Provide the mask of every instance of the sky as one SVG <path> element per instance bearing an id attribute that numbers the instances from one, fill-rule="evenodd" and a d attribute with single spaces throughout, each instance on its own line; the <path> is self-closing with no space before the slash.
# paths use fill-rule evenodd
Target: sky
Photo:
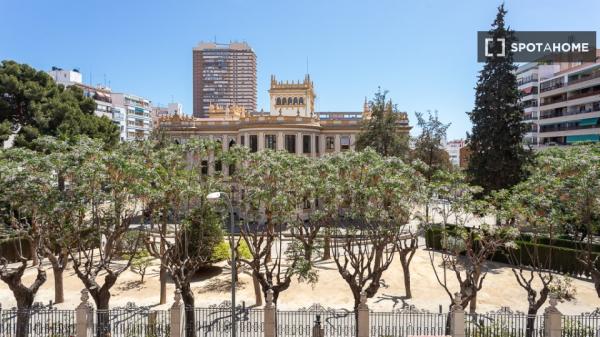
<path id="1" fill-rule="evenodd" d="M 192 48 L 201 41 L 247 41 L 257 54 L 258 109 L 269 110 L 268 92 L 271 73 L 281 80 L 300 80 L 308 70 L 314 82 L 317 94 L 316 109 L 320 111 L 361 111 L 365 97 L 372 98 L 379 87 L 389 91 L 389 95 L 402 111 L 408 112 L 411 125 L 417 124 L 414 112 L 438 111 L 439 120 L 450 124 L 448 139 L 462 138 L 472 128 L 466 112 L 472 110 L 477 76 L 482 66 L 476 59 L 476 31 L 489 29 L 501 2 L 489 0 L 403 0 L 298 0 L 294 1 L 232 0 L 205 1 L 201 0 L 112 0 L 94 1 L 0 0 L 0 60 L 11 59 L 46 71 L 54 65 L 65 69 L 79 68 L 86 84 L 108 84 L 115 92 L 125 92 L 145 97 L 157 105 L 174 101 L 182 103 L 187 114 L 192 113 Z M 504 4 L 508 12 L 506 21 L 514 30 L 600 30 L 600 1 L 508 0 Z"/>

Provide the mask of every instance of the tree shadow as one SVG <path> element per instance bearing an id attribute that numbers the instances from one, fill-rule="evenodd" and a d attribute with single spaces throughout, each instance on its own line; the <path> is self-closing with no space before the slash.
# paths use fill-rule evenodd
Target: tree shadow
<path id="1" fill-rule="evenodd" d="M 384 294 L 382 294 L 377 297 L 377 299 L 375 303 L 385 302 L 384 301 L 388 302 L 392 302 L 393 304 L 392 308 L 396 308 L 400 303 L 401 305 L 399 308 L 403 309 L 409 307 L 409 303 L 407 302 L 408 298 L 404 295 L 403 296 L 399 296 Z"/>

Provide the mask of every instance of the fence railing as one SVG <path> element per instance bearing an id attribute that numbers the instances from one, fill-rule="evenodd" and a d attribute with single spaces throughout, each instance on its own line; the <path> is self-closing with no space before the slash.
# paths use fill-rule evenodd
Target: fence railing
<path id="1" fill-rule="evenodd" d="M 392 336 L 397 337 L 405 337 L 417 335 L 438 336 L 446 336 L 447 323 L 449 316 L 442 313 L 438 314 L 434 313 L 418 312 L 408 312 L 396 311 L 394 312 L 371 312 L 369 316 L 369 324 L 370 322 L 369 333 L 370 337 Z"/>
<path id="2" fill-rule="evenodd" d="M 465 316 L 466 320 L 465 325 L 467 337 L 495 337 L 499 336 L 512 337 L 544 337 L 544 315 L 535 316 L 531 315 L 508 313 L 502 313 L 500 314 L 468 314 Z"/>
<path id="3" fill-rule="evenodd" d="M 231 307 L 222 306 L 224 307 L 196 308 L 190 308 L 186 309 L 186 316 L 191 314 L 194 319 L 193 325 L 186 325 L 186 331 L 193 331 L 195 336 L 211 337 L 215 336 L 229 336 L 232 328 L 231 311 Z M 259 309 L 238 307 L 236 311 L 237 336 L 259 337 L 263 336 L 264 329 L 263 324 L 263 310 Z"/>
<path id="4" fill-rule="evenodd" d="M 328 309 L 320 310 L 311 310 L 310 308 L 297 311 L 277 311 L 276 318 L 276 327 L 277 336 L 296 337 L 308 337 L 312 336 L 312 329 L 315 325 L 317 319 L 324 331 L 324 337 L 352 337 L 356 336 L 356 320 L 354 311 Z"/>
<path id="5" fill-rule="evenodd" d="M 90 330 L 91 334 L 103 336 L 109 331 L 111 337 L 128 337 L 132 336 L 141 337 L 170 337 L 170 318 L 168 310 L 150 310 L 146 308 L 118 308 L 120 309 L 102 310 L 98 310 L 91 313 L 93 320 L 93 324 Z"/>
<path id="6" fill-rule="evenodd" d="M 20 310 L 12 309 L 10 310 L 4 310 L 0 311 L 0 336 L 5 337 L 9 337 L 16 336 L 19 325 L 21 325 L 20 330 L 29 337 L 45 337 L 49 336 L 62 337 L 67 337 L 75 335 L 75 314 L 73 310 L 34 309 L 28 310 Z"/>
<path id="7" fill-rule="evenodd" d="M 562 337 L 600 337 L 600 312 L 597 308 L 597 311 L 595 312 L 578 315 L 562 316 L 562 323 L 561 325 L 563 330 Z"/>

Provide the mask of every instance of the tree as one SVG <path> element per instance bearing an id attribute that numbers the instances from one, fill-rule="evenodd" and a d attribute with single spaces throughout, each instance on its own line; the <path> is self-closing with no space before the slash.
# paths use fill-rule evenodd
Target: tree
<path id="1" fill-rule="evenodd" d="M 483 187 L 483 193 L 488 194 L 492 191 L 513 186 L 525 177 L 524 166 L 529 160 L 530 152 L 523 147 L 522 139 L 527 129 L 527 124 L 522 123 L 522 109 L 519 102 L 520 96 L 517 85 L 512 53 L 508 50 L 505 57 L 494 56 L 487 58 L 486 63 L 480 73 L 476 88 L 475 105 L 473 111 L 468 113 L 473 125 L 472 133 L 467 135 L 467 140 L 471 153 L 467 171 L 472 184 Z M 506 13 L 503 3 L 498 9 L 498 13 L 489 33 L 493 39 L 505 39 L 506 46 L 510 46 L 515 39 L 513 31 L 505 27 L 504 17 Z M 500 44 L 493 46 L 494 51 L 499 52 Z"/>
<path id="2" fill-rule="evenodd" d="M 42 71 L 38 71 L 28 65 L 6 60 L 0 64 L 0 129 L 0 141 L 8 140 L 11 135 L 15 135 L 14 146 L 33 147 L 32 141 L 43 135 L 53 136 L 65 140 L 73 141 L 80 135 L 85 135 L 102 140 L 108 146 L 113 146 L 118 142 L 119 136 L 118 128 L 109 118 L 94 116 L 95 103 L 92 99 L 84 96 L 80 88 L 72 86 L 66 88 L 55 83 L 49 75 Z"/>
<path id="3" fill-rule="evenodd" d="M 307 261 L 304 254 L 296 249 L 295 245 L 284 246 L 280 236 L 284 226 L 296 220 L 298 209 L 304 200 L 303 189 L 306 182 L 306 175 L 312 173 L 307 171 L 309 158 L 292 155 L 284 152 L 267 150 L 251 154 L 245 148 L 238 148 L 228 152 L 237 158 L 237 164 L 240 168 L 233 177 L 233 182 L 239 197 L 233 198 L 238 203 L 242 219 L 240 226 L 241 239 L 245 241 L 252 255 L 251 259 L 242 259 L 242 262 L 250 267 L 255 284 L 259 284 L 265 297 L 270 288 L 273 292 L 273 297 L 275 304 L 280 293 L 289 288 L 294 274 L 300 281 L 316 282 L 316 274 L 311 267 L 311 261 Z"/>
<path id="4" fill-rule="evenodd" d="M 361 150 L 370 147 L 374 149 L 383 156 L 391 156 L 406 157 L 409 151 L 408 144 L 408 136 L 400 132 L 399 128 L 401 116 L 405 113 L 399 111 L 397 105 L 393 104 L 391 99 L 387 99 L 387 91 L 383 91 L 379 90 L 375 95 L 374 99 L 368 103 L 371 113 L 371 118 L 366 120 L 356 141 L 356 149 Z"/>
<path id="5" fill-rule="evenodd" d="M 332 157 L 332 165 L 336 167 L 335 177 L 330 177 L 337 186 L 335 204 L 339 213 L 328 225 L 335 238 L 332 242 L 332 255 L 338 271 L 351 290 L 354 300 L 354 308 L 356 313 L 360 302 L 361 293 L 365 291 L 367 298 L 373 298 L 380 288 L 382 275 L 389 267 L 394 257 L 402 229 L 408 225 L 412 208 L 417 200 L 415 182 L 419 182 L 419 176 L 411 167 L 395 157 L 383 157 L 371 149 L 360 152 L 345 152 Z"/>
<path id="6" fill-rule="evenodd" d="M 110 329 L 108 314 L 111 290 L 122 273 L 130 267 L 134 254 L 123 260 L 120 244 L 135 218 L 142 211 L 141 199 L 148 191 L 148 171 L 137 144 L 124 143 L 112 151 L 99 151 L 82 163 L 71 181 L 73 189 L 84 196 L 82 200 L 86 215 L 75 227 L 75 232 L 89 231 L 90 235 L 82 237 L 75 246 L 69 247 L 69 255 L 72 260 L 75 273 L 89 292 L 95 303 L 97 310 L 97 335 L 100 336 Z M 98 280 L 103 273 L 104 283 Z M 137 250 L 139 239 L 133 250 Z"/>
<path id="7" fill-rule="evenodd" d="M 422 113 L 416 112 L 417 122 L 418 127 L 421 129 L 421 133 L 416 137 L 414 148 L 411 153 L 413 158 L 420 160 L 427 165 L 425 169 L 422 173 L 427 181 L 431 181 L 434 174 L 439 170 L 447 170 L 452 167 L 448 155 L 443 146 L 443 142 L 446 138 L 447 129 L 451 124 L 444 124 L 438 119 L 437 111 L 433 114 L 428 111 L 428 120 L 424 118 Z"/>
<path id="8" fill-rule="evenodd" d="M 502 225 L 488 225 L 482 217 L 488 214 L 493 210 L 489 201 L 483 200 L 474 200 L 474 195 L 479 192 L 481 188 L 470 186 L 461 179 L 462 175 L 458 172 L 444 174 L 446 177 L 437 188 L 440 199 L 445 200 L 448 204 L 455 221 L 454 227 L 449 228 L 445 225 L 442 231 L 441 272 L 435 262 L 438 254 L 432 251 L 429 253 L 431 265 L 436 279 L 446 292 L 452 305 L 455 292 L 451 291 L 448 279 L 448 272 L 455 277 L 459 285 L 461 297 L 461 305 L 464 310 L 470 303 L 470 312 L 474 313 L 476 309 L 477 294 L 482 288 L 487 272 L 484 268 L 485 261 L 502 247 L 510 243 L 516 237 L 517 233 L 513 227 Z M 480 224 L 474 225 L 475 220 Z"/>

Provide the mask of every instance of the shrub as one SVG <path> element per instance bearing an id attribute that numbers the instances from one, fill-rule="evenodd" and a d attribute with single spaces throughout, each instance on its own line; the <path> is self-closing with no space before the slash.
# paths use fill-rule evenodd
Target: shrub
<path id="1" fill-rule="evenodd" d="M 223 241 L 214 247 L 214 248 L 211 260 L 213 263 L 221 261 L 228 260 L 231 258 L 231 251 L 230 246 L 228 241 Z M 242 240 L 237 250 L 237 257 L 245 259 L 250 259 L 252 256 L 246 242 Z"/>

